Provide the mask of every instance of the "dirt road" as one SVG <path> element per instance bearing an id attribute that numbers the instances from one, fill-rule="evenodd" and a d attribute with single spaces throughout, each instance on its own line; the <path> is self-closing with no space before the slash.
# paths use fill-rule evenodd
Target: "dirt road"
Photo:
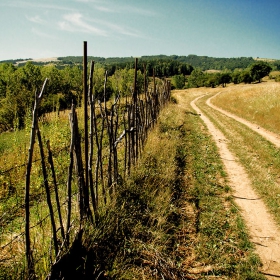
<path id="1" fill-rule="evenodd" d="M 220 92 L 216 94 L 208 99 L 207 98 L 206 104 L 212 108 L 231 118 L 232 118 L 243 124 L 247 126 L 254 131 L 260 134 L 261 135 L 276 146 L 276 147 L 280 148 L 280 136 L 272 132 L 268 131 L 263 128 L 244 119 L 239 117 L 220 108 L 219 108 L 211 103 L 211 99 L 215 98 L 216 96 L 220 94 Z"/>
<path id="2" fill-rule="evenodd" d="M 198 102 L 205 96 L 199 96 L 191 102 L 191 105 L 195 111 L 199 114 L 206 125 L 209 131 L 212 135 L 217 145 L 229 178 L 230 184 L 235 192 L 235 200 L 241 211 L 250 233 L 251 241 L 255 244 L 256 250 L 262 261 L 263 265 L 260 269 L 268 279 L 280 279 L 280 231 L 273 218 L 268 211 L 260 196 L 253 190 L 251 182 L 244 168 L 240 162 L 237 156 L 228 150 L 228 145 L 232 140 L 226 138 L 222 132 L 218 129 L 204 112 L 206 110 L 204 106 L 202 111 Z M 280 141 L 279 136 L 270 133 L 259 127 L 222 110 L 211 104 L 211 97 L 204 102 L 213 109 L 217 110 L 223 114 L 235 119 L 237 121 L 246 125 L 251 129 L 259 133 L 278 147 L 280 147 Z"/>

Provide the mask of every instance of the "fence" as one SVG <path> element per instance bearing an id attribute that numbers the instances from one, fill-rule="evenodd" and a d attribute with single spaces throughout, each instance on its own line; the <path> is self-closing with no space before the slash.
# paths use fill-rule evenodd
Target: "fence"
<path id="1" fill-rule="evenodd" d="M 91 62 L 89 77 L 87 77 L 87 47 L 85 41 L 84 48 L 84 129 L 80 130 L 76 109 L 73 104 L 69 117 L 71 136 L 70 146 L 68 154 L 68 169 L 63 171 L 65 186 L 57 173 L 61 168 L 54 165 L 54 157 L 49 141 L 44 147 L 39 125 L 37 112 L 44 94 L 44 89 L 48 79 L 44 82 L 41 92 L 37 94 L 33 112 L 33 116 L 25 178 L 25 196 L 12 205 L 12 209 L 6 209 L 0 216 L 1 227 L 6 228 L 16 220 L 16 225 L 21 224 L 20 229 L 24 226 L 24 231 L 13 232 L 5 244 L 1 242 L 2 254 L 1 263 L 13 258 L 20 260 L 17 256 L 20 252 L 25 253 L 26 268 L 25 272 L 28 278 L 34 278 L 38 269 L 38 264 L 42 259 L 51 261 L 51 268 L 57 263 L 74 242 L 76 234 L 82 229 L 85 223 L 95 226 L 98 222 L 100 209 L 105 206 L 113 198 L 115 189 L 130 175 L 131 168 L 135 166 L 147 139 L 149 130 L 154 126 L 161 108 L 170 100 L 170 83 L 164 79 L 157 87 L 154 74 L 152 87 L 148 89 L 146 75 L 144 85 L 144 93 L 137 92 L 137 75 L 138 59 L 135 59 L 135 67 L 134 86 L 130 97 L 120 98 L 119 94 L 113 101 L 107 101 L 106 96 L 107 72 L 104 81 L 104 100 L 96 100 L 92 90 L 92 83 L 94 72 L 94 62 Z M 44 191 L 32 192 L 30 189 L 32 185 L 32 175 L 31 168 L 41 160 L 40 172 L 43 179 Z M 34 159 L 34 149 L 37 137 L 40 158 Z M 51 271 L 48 277 L 52 278 Z"/>

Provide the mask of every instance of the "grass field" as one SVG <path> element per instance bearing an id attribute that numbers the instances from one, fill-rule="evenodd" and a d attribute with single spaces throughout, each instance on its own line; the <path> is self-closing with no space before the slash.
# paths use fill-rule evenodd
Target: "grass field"
<path id="1" fill-rule="evenodd" d="M 212 99 L 212 103 L 217 106 L 259 125 L 275 133 L 280 134 L 280 120 L 279 116 L 280 110 L 280 83 L 272 82 L 264 82 L 259 84 L 245 85 L 241 85 L 229 87 L 220 94 L 216 98 Z"/>

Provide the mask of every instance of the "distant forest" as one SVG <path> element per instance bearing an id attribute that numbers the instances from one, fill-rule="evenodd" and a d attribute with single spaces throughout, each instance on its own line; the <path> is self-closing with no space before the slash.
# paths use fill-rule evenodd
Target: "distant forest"
<path id="1" fill-rule="evenodd" d="M 195 68 L 199 68 L 204 71 L 210 69 L 219 70 L 223 70 L 227 69 L 229 70 L 233 70 L 237 68 L 244 69 L 246 68 L 255 61 L 252 57 L 226 58 L 217 58 L 205 56 L 190 55 L 186 56 L 170 55 L 172 56 L 162 55 L 157 55 L 153 56 L 143 56 L 139 59 L 144 62 L 154 62 L 157 64 L 163 62 L 173 61 L 173 62 L 189 64 Z M 109 58 L 93 57 L 89 57 L 89 59 L 105 65 L 114 65 L 118 66 L 122 65 L 128 67 L 134 63 L 134 57 L 121 57 Z M 63 63 L 61 64 L 76 64 L 81 63 L 83 57 L 68 56 L 70 57 L 60 57 L 57 59 Z"/>
<path id="2" fill-rule="evenodd" d="M 140 63 L 146 64 L 148 73 L 151 74 L 152 68 L 156 68 L 157 76 L 173 76 L 175 73 L 171 70 L 167 70 L 167 65 L 174 68 L 174 65 L 185 65 L 187 69 L 180 72 L 187 75 L 189 71 L 188 64 L 194 68 L 199 68 L 203 71 L 208 70 L 226 70 L 245 69 L 255 62 L 255 58 L 249 57 L 222 58 L 192 55 L 184 56 L 173 55 L 169 56 L 165 55 L 143 56 L 139 57 Z M 111 57 L 107 58 L 101 57 L 88 56 L 88 61 L 94 60 L 96 64 L 101 64 L 109 73 L 109 75 L 113 73 L 115 69 L 129 69 L 133 68 L 135 58 L 131 57 Z M 54 62 L 58 68 L 62 68 L 68 65 L 82 65 L 82 56 L 67 56 L 65 57 L 58 57 L 58 61 Z M 0 63 L 6 62 L 7 63 L 17 64 L 22 67 L 26 64 L 25 60 L 33 60 L 30 58 L 28 59 L 21 59 L 0 61 Z M 273 70 L 280 70 L 280 60 L 268 60 L 269 64 L 271 65 Z M 31 62 L 35 65 L 44 65 L 49 64 L 49 62 Z M 165 66 L 165 70 L 164 70 L 158 65 Z"/>

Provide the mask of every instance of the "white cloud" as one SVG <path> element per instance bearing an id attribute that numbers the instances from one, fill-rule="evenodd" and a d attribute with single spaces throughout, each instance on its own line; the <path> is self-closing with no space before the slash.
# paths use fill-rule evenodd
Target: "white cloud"
<path id="1" fill-rule="evenodd" d="M 56 38 L 55 37 L 49 34 L 43 32 L 35 28 L 32 28 L 32 32 L 36 35 L 40 37 L 52 39 Z"/>
<path id="2" fill-rule="evenodd" d="M 142 37 L 137 30 L 134 30 L 130 28 L 126 28 L 120 25 L 113 24 L 108 22 L 103 22 L 102 24 L 106 26 L 112 30 L 113 31 L 118 33 L 122 35 L 126 35 L 132 37 Z"/>
<path id="3" fill-rule="evenodd" d="M 136 7 L 130 6 L 125 6 L 110 4 L 108 4 L 108 7 L 103 5 L 101 6 L 95 6 L 94 8 L 98 10 L 103 12 L 114 13 L 119 13 L 132 14 L 136 14 L 144 16 L 154 16 L 157 14 L 153 11 L 144 9 Z"/>
<path id="4" fill-rule="evenodd" d="M 61 30 L 64 30 L 72 32 L 79 32 L 90 33 L 102 36 L 108 36 L 106 31 L 97 27 L 94 26 L 87 23 L 83 17 L 83 15 L 79 13 L 75 13 L 71 14 L 68 14 L 63 16 L 63 21 L 59 22 L 59 26 Z"/>
<path id="5" fill-rule="evenodd" d="M 74 13 L 72 14 L 68 14 L 63 16 L 63 20 L 59 22 L 59 26 L 61 30 L 72 32 L 78 32 L 91 33 L 102 36 L 106 37 L 110 36 L 125 35 L 131 37 L 144 37 L 139 32 L 139 31 L 131 28 L 107 21 L 103 20 L 89 18 L 85 18 L 82 14 L 78 13 Z M 99 28 L 100 25 L 103 28 Z"/>
<path id="6" fill-rule="evenodd" d="M 128 13 L 132 13 L 141 15 L 146 16 L 154 16 L 157 14 L 153 11 L 144 9 L 130 6 L 123 6 L 125 7 L 120 7 L 120 11 L 123 12 Z"/>
<path id="7" fill-rule="evenodd" d="M 113 13 L 115 11 L 112 9 L 110 9 L 106 7 L 102 6 L 95 6 L 95 9 L 100 11 L 103 12 Z"/>
<path id="8" fill-rule="evenodd" d="M 45 22 L 39 15 L 35 15 L 37 16 L 31 17 L 26 16 L 27 19 L 32 22 L 40 24 L 44 24 Z"/>

